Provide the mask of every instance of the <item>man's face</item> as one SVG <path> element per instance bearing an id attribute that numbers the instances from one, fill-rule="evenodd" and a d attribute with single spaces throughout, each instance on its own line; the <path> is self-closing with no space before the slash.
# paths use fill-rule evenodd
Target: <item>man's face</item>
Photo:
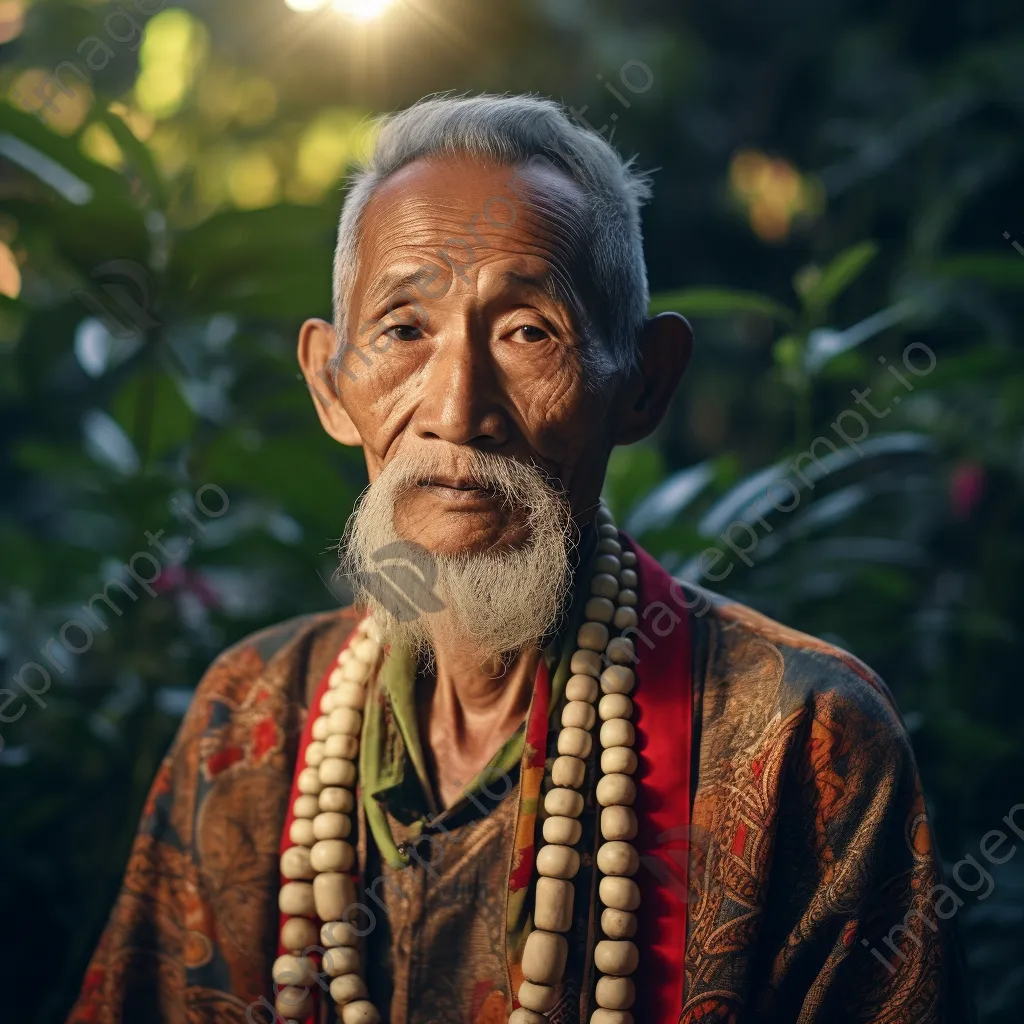
<path id="1" fill-rule="evenodd" d="M 467 467 L 470 448 L 535 465 L 564 489 L 577 516 L 596 505 L 613 437 L 612 386 L 586 376 L 582 346 L 602 343 L 581 337 L 581 325 L 555 284 L 586 281 L 579 267 L 585 210 L 581 189 L 567 177 L 542 165 L 515 170 L 464 160 L 414 162 L 382 183 L 366 208 L 360 232 L 359 265 L 348 309 L 348 345 L 338 383 L 343 411 L 364 447 L 371 483 L 392 460 L 429 452 L 444 466 L 405 491 L 396 503 L 395 524 L 402 536 L 438 553 L 476 552 L 524 541 L 522 518 L 493 490 L 476 487 Z"/>

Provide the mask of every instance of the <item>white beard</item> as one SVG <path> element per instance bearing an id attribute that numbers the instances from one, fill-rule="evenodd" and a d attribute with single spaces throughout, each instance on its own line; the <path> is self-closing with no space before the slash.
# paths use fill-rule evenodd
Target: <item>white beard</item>
<path id="1" fill-rule="evenodd" d="M 575 527 L 567 500 L 534 469 L 508 457 L 471 450 L 459 452 L 459 466 L 486 487 L 492 487 L 509 506 L 525 516 L 528 537 L 524 545 L 477 553 L 435 554 L 402 538 L 395 525 L 396 502 L 416 481 L 451 468 L 452 459 L 424 452 L 392 460 L 360 498 L 340 544 L 340 572 L 349 576 L 357 602 L 367 605 L 385 642 L 400 644 L 429 659 L 439 644 L 479 654 L 482 661 L 522 651 L 536 644 L 560 619 L 571 584 L 570 558 L 575 546 Z"/>

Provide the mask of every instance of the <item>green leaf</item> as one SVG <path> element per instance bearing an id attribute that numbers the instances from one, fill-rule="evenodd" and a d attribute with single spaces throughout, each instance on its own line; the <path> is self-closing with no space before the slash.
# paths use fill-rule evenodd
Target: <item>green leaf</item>
<path id="1" fill-rule="evenodd" d="M 687 316 L 706 317 L 734 316 L 745 313 L 756 313 L 790 325 L 796 318 L 793 312 L 770 298 L 757 293 L 722 289 L 690 289 L 683 291 L 652 296 L 649 308 L 651 315 L 668 311 L 675 311 Z"/>
<path id="2" fill-rule="evenodd" d="M 799 274 L 793 282 L 806 309 L 818 313 L 829 308 L 834 301 L 862 272 L 879 251 L 878 245 L 872 241 L 864 241 L 841 252 L 820 274 Z"/>
<path id="3" fill-rule="evenodd" d="M 1003 288 L 1010 290 L 1024 288 L 1024 256 L 1008 254 L 977 253 L 953 256 L 938 262 L 934 268 L 934 272 L 941 277 L 978 280 L 997 288 Z"/>
<path id="4" fill-rule="evenodd" d="M 139 140 L 120 117 L 106 110 L 101 110 L 95 119 L 103 123 L 108 129 L 132 166 L 150 195 L 149 205 L 162 209 L 166 204 L 166 193 L 162 178 L 149 148 Z"/>
<path id="5" fill-rule="evenodd" d="M 196 418 L 191 408 L 187 405 L 174 381 L 165 373 L 147 366 L 130 378 L 115 397 L 111 406 L 111 414 L 134 441 L 143 457 L 158 458 L 188 442 L 195 426 Z"/>
<path id="6" fill-rule="evenodd" d="M 773 358 L 777 366 L 783 369 L 792 370 L 799 369 L 801 365 L 803 347 L 800 339 L 797 335 L 790 333 L 777 340 L 772 349 Z"/>
<path id="7" fill-rule="evenodd" d="M 661 481 L 665 474 L 664 458 L 657 448 L 645 442 L 614 448 L 610 457 L 605 479 L 604 495 L 615 516 L 621 522 L 638 501 Z"/>

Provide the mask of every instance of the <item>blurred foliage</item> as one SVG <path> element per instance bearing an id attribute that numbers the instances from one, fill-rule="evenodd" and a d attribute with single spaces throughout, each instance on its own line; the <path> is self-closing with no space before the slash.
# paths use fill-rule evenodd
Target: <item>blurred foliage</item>
<path id="1" fill-rule="evenodd" d="M 678 5 L 667 0 L 537 0 L 491 6 L 464 0 L 398 0 L 371 22 L 274 0 L 115 5 L 96 0 L 1 0 L 0 10 L 0 314 L 1 534 L 0 651 L 8 680 L 34 660 L 53 678 L 40 700 L 0 706 L 1 726 L 3 921 L 19 926 L 7 953 L 6 1011 L 13 1018 L 57 1022 L 67 1010 L 118 883 L 146 788 L 204 667 L 221 648 L 259 626 L 346 599 L 330 590 L 330 547 L 366 478 L 359 454 L 324 437 L 294 363 L 294 335 L 302 316 L 330 314 L 330 255 L 344 169 L 373 140 L 370 116 L 439 89 L 537 91 L 560 98 L 656 175 L 644 226 L 655 309 L 677 308 L 694 319 L 699 347 L 683 390 L 656 438 L 613 454 L 606 495 L 623 522 L 676 573 L 717 578 L 714 588 L 858 653 L 889 680 L 911 729 L 943 851 L 954 862 L 1021 799 L 1024 700 L 1018 692 L 1024 571 L 1024 369 L 1018 323 L 1024 304 L 1024 226 L 1018 186 L 1024 166 L 1024 18 L 1011 0 L 946 1 Z M 1024 860 L 998 867 L 993 894 L 960 912 L 984 1022 L 1018 1021 L 1023 1004 Z M 97 626 L 81 610 L 140 551 L 163 568 L 149 595 L 141 585 Z M 94 626 L 87 651 L 63 656 L 48 641 L 74 618 Z M 57 68 L 64 86 L 35 89 Z"/>

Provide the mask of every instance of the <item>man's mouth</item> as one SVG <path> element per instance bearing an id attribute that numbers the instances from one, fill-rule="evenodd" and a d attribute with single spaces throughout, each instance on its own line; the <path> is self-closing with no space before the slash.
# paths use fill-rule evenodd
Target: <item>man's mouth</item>
<path id="1" fill-rule="evenodd" d="M 433 474 L 417 480 L 417 487 L 423 490 L 428 490 L 448 500 L 477 502 L 483 500 L 488 501 L 493 499 L 498 495 L 493 487 L 471 476 Z"/>
<path id="2" fill-rule="evenodd" d="M 417 481 L 417 485 L 421 487 L 431 487 L 442 488 L 459 491 L 487 491 L 491 489 L 474 478 L 466 476 L 446 476 L 434 475 Z"/>

